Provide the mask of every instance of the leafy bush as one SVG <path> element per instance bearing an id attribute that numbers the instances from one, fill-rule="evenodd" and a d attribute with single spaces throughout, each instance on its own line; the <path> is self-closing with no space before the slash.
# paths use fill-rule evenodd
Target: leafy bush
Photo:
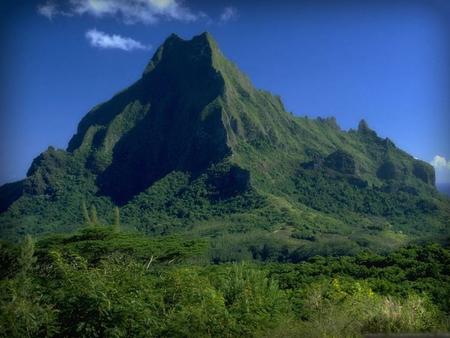
<path id="1" fill-rule="evenodd" d="M 0 330 L 2 337 L 256 337 L 267 335 L 274 337 L 358 337 L 367 332 L 422 332 L 448 329 L 445 318 L 449 312 L 449 250 L 437 245 L 408 247 L 385 256 L 365 252 L 352 257 L 315 257 L 299 264 L 283 263 L 256 264 L 250 263 L 207 265 L 196 264 L 195 256 L 205 255 L 198 242 L 172 237 L 150 238 L 112 228 L 90 226 L 73 235 L 56 235 L 37 242 L 35 251 L 34 241 L 28 238 L 20 244 L 0 247 L 6 270 L 0 282 Z"/>
<path id="2" fill-rule="evenodd" d="M 240 264 L 224 269 L 215 283 L 216 287 L 222 292 L 227 309 L 236 322 L 236 328 L 234 329 L 236 336 L 250 336 L 261 330 L 275 326 L 282 316 L 286 314 L 289 309 L 286 296 L 278 287 L 278 285 L 274 280 L 267 278 L 266 273 L 244 264 Z"/>

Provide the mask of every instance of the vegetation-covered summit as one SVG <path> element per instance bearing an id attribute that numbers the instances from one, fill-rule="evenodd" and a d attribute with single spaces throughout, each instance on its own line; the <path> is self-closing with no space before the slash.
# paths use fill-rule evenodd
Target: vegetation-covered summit
<path id="1" fill-rule="evenodd" d="M 0 231 L 2 238 L 15 239 L 27 233 L 36 234 L 71 231 L 86 222 L 83 210 L 95 207 L 99 223 L 111 223 L 116 205 L 120 207 L 120 218 L 124 227 L 134 228 L 148 234 L 182 234 L 192 237 L 212 237 L 217 261 L 236 259 L 240 257 L 286 257 L 308 257 L 317 253 L 341 254 L 359 252 L 363 247 L 381 251 L 390 250 L 409 241 L 433 239 L 443 241 L 449 236 L 450 201 L 436 192 L 434 170 L 430 165 L 414 158 L 396 147 L 391 140 L 380 138 L 363 120 L 356 130 L 342 131 L 334 119 L 297 117 L 285 111 L 280 98 L 253 87 L 249 79 L 231 62 L 224 57 L 211 35 L 205 33 L 186 41 L 172 34 L 156 52 L 139 80 L 106 102 L 94 107 L 81 121 L 66 150 L 48 149 L 34 160 L 25 180 L 0 187 Z"/>

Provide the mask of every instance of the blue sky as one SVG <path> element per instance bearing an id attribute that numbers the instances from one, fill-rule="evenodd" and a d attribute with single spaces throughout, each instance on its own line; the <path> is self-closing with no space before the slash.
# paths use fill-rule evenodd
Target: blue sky
<path id="1" fill-rule="evenodd" d="M 1 134 L 0 139 L 0 184 L 23 178 L 33 158 L 50 146 L 65 148 L 79 121 L 88 110 L 138 79 L 146 64 L 156 49 L 170 33 L 174 32 L 187 39 L 206 30 L 212 33 L 225 55 L 234 61 L 252 80 L 256 86 L 280 95 L 287 109 L 297 115 L 320 116 L 335 116 L 343 129 L 355 128 L 362 117 L 382 136 L 391 138 L 398 146 L 416 157 L 436 165 L 439 182 L 450 182 L 450 145 L 448 131 L 450 124 L 450 5 L 446 0 L 408 1 L 269 1 L 131 0 L 21 1 L 2 1 L 0 12 L 0 35 L 2 46 L 0 62 L 0 80 L 1 84 L 0 111 Z"/>

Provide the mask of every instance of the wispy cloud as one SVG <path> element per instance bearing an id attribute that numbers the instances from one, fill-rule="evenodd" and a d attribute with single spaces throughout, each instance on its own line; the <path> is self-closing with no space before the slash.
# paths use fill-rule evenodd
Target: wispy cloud
<path id="1" fill-rule="evenodd" d="M 231 6 L 229 7 L 225 7 L 223 11 L 220 16 L 220 22 L 224 23 L 234 19 L 237 17 L 237 11 L 235 7 L 231 7 Z"/>
<path id="2" fill-rule="evenodd" d="M 188 7 L 184 5 L 178 0 L 70 0 L 65 3 L 60 3 L 57 5 L 53 0 L 49 0 L 38 7 L 38 13 L 50 19 L 57 15 L 69 14 L 88 15 L 96 17 L 116 17 L 129 24 L 137 23 L 154 24 L 161 20 L 175 20 L 189 22 L 194 21 L 202 17 L 202 13 L 195 13 Z"/>
<path id="3" fill-rule="evenodd" d="M 128 37 L 124 37 L 119 35 L 110 35 L 96 29 L 92 29 L 86 32 L 86 37 L 89 41 L 92 46 L 104 49 L 120 49 L 126 51 L 130 51 L 138 49 L 145 50 L 150 49 L 152 46 L 146 46 L 140 42 Z"/>
<path id="4" fill-rule="evenodd" d="M 447 160 L 444 156 L 436 155 L 430 163 L 435 169 L 436 171 L 437 181 L 440 182 L 450 182 L 450 160 Z"/>
<path id="5" fill-rule="evenodd" d="M 61 7 L 53 0 L 48 0 L 47 2 L 37 6 L 37 10 L 39 14 L 51 20 L 56 16 L 69 16 L 69 17 L 74 15 L 73 13 L 65 10 Z"/>
<path id="6" fill-rule="evenodd" d="M 48 1 L 47 3 L 40 5 L 37 7 L 38 13 L 44 16 L 50 20 L 52 20 L 53 17 L 58 14 L 57 6 L 52 2 Z"/>

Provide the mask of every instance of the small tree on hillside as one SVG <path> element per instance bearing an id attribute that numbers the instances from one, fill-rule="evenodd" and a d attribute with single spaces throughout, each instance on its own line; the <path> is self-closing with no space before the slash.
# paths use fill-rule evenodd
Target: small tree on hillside
<path id="1" fill-rule="evenodd" d="M 116 231 L 118 231 L 120 227 L 120 211 L 118 207 L 116 206 L 114 209 L 114 218 L 113 229 Z"/>
<path id="2" fill-rule="evenodd" d="M 90 225 L 92 222 L 90 218 L 86 204 L 84 200 L 83 199 L 81 206 L 83 218 L 85 224 Z"/>
<path id="3" fill-rule="evenodd" d="M 26 235 L 21 245 L 20 249 L 20 253 L 18 259 L 19 271 L 19 277 L 24 279 L 34 263 L 36 262 L 36 258 L 34 256 L 35 249 L 34 248 L 34 241 L 30 235 Z"/>
<path id="4" fill-rule="evenodd" d="M 17 280 L 18 282 L 16 290 L 18 298 L 26 298 L 29 291 L 31 285 L 31 281 L 28 277 L 29 272 L 36 261 L 36 257 L 33 256 L 35 251 L 34 246 L 34 242 L 30 235 L 26 235 L 20 246 L 20 252 L 17 261 L 19 270 L 17 276 Z"/>
<path id="5" fill-rule="evenodd" d="M 92 205 L 91 208 L 90 218 L 92 226 L 93 225 L 99 225 L 98 216 L 97 218 L 97 213 L 96 209 L 94 205 Z"/>

